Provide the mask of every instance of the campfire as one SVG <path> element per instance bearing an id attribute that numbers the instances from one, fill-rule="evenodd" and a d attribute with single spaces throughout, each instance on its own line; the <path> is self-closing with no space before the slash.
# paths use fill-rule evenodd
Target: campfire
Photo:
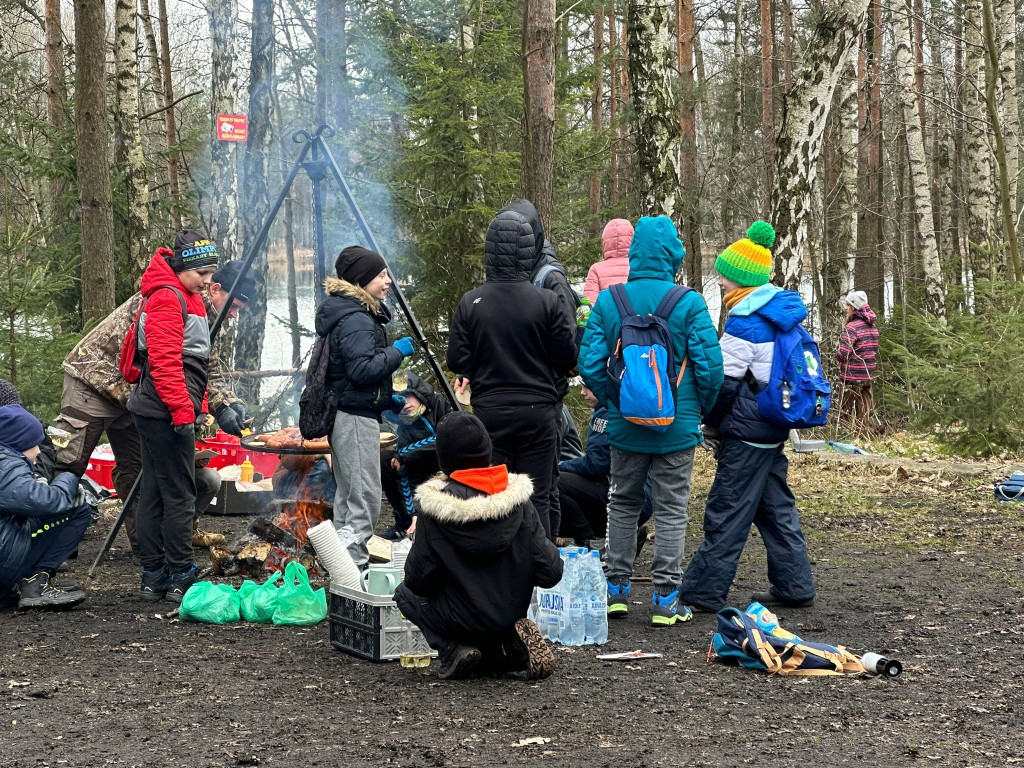
<path id="1" fill-rule="evenodd" d="M 315 462 L 299 462 L 281 482 L 276 484 L 276 490 L 294 498 L 280 498 L 269 501 L 265 515 L 256 518 L 250 523 L 246 532 L 227 545 L 210 547 L 210 554 L 214 573 L 220 576 L 244 575 L 257 577 L 276 570 L 283 570 L 289 561 L 297 560 L 312 574 L 317 574 L 314 551 L 307 538 L 306 531 L 326 519 L 333 519 L 333 507 L 323 496 L 323 484 L 316 482 L 312 472 Z"/>

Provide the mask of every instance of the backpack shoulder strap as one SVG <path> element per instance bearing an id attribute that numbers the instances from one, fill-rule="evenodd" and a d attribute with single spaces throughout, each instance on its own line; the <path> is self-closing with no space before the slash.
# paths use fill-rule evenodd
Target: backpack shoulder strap
<path id="1" fill-rule="evenodd" d="M 548 264 L 542 265 L 532 279 L 534 286 L 542 289 L 546 280 L 549 275 L 554 272 L 562 272 L 564 275 L 564 271 L 558 264 Z"/>
<path id="2" fill-rule="evenodd" d="M 693 289 L 687 286 L 674 285 L 665 295 L 654 312 L 655 315 L 667 321 L 675 307 L 686 294 Z"/>
<path id="3" fill-rule="evenodd" d="M 621 320 L 622 319 L 636 314 L 625 290 L 624 284 L 615 284 L 608 289 L 610 291 L 620 315 Z"/>
<path id="4" fill-rule="evenodd" d="M 182 315 L 183 323 L 187 323 L 187 308 L 183 294 L 175 287 L 167 285 L 163 285 L 158 287 L 154 290 L 154 294 L 157 290 L 166 289 L 173 291 L 177 297 L 182 311 Z M 139 322 L 147 304 L 152 295 L 148 297 L 144 297 L 135 320 L 135 327 L 136 347 L 138 344 Z"/>

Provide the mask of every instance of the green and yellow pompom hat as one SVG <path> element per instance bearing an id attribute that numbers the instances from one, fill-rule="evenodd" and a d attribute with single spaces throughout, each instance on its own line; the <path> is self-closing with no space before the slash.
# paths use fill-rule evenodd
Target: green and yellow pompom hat
<path id="1" fill-rule="evenodd" d="M 770 223 L 760 220 L 753 223 L 748 229 L 745 237 L 728 246 L 717 258 L 715 264 L 716 271 L 724 277 L 746 287 L 759 287 L 770 281 L 773 264 L 771 250 L 775 240 L 775 232 Z"/>

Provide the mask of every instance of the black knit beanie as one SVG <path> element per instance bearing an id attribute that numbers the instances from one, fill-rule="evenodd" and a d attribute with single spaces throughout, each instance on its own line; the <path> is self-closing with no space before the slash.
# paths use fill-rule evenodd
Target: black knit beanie
<path id="1" fill-rule="evenodd" d="M 383 258 L 375 252 L 360 246 L 349 246 L 341 251 L 336 261 L 336 273 L 339 278 L 359 287 L 364 287 L 368 284 L 387 267 Z"/>
<path id="2" fill-rule="evenodd" d="M 437 428 L 436 441 L 436 452 L 441 470 L 448 475 L 457 470 L 490 467 L 492 458 L 492 442 L 482 422 L 475 415 L 457 410 L 445 417 Z"/>

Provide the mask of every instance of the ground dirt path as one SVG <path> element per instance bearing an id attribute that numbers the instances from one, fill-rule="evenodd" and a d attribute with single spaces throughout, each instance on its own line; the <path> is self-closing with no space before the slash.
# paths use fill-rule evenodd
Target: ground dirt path
<path id="1" fill-rule="evenodd" d="M 552 679 L 534 684 L 513 680 L 439 681 L 432 672 L 364 662 L 331 649 L 326 624 L 310 629 L 189 624 L 161 618 L 172 605 L 143 603 L 134 596 L 138 573 L 121 549 L 108 560 L 83 607 L 58 614 L 0 612 L 0 765 L 9 768 L 54 766 L 405 766 L 579 765 L 584 766 L 894 766 L 910 764 L 987 767 L 1021 762 L 1024 695 L 1019 687 L 1024 585 L 1022 506 L 994 503 L 988 478 L 967 476 L 939 479 L 907 468 L 820 464 L 812 458 L 797 458 L 791 476 L 804 516 L 819 597 L 814 608 L 781 612 L 783 625 L 805 637 L 888 654 L 905 663 L 902 678 L 780 678 L 704 661 L 716 619 L 707 613 L 673 629 L 648 626 L 649 584 L 638 584 L 628 620 L 612 625 L 607 651 L 646 649 L 664 654 L 660 659 L 628 664 L 595 661 L 593 649 L 556 650 L 560 669 Z M 750 538 L 730 600 L 743 608 L 751 591 L 765 588 L 763 548 L 755 532 Z M 701 513 L 713 466 L 705 455 L 697 459 L 687 560 L 701 540 Z M 246 526 L 243 518 L 206 518 L 204 527 L 234 532 Z M 93 527 L 83 548 L 82 562 L 91 562 L 106 531 Z M 546 739 L 542 744 L 514 746 L 530 736 Z M 649 573 L 649 550 L 638 574 Z"/>

